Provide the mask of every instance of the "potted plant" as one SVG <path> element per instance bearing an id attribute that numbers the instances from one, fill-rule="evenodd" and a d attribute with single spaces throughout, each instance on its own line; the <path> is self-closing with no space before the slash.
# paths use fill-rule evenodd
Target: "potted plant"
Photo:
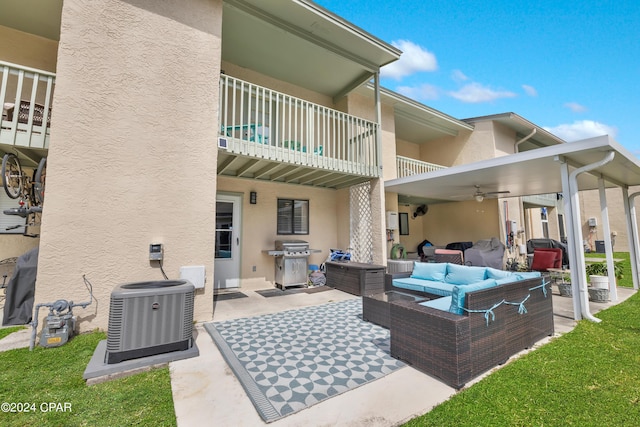
<path id="1" fill-rule="evenodd" d="M 570 275 L 566 273 L 562 273 L 560 277 L 556 280 L 556 284 L 559 290 L 560 296 L 568 297 L 572 297 L 572 288 L 571 279 Z"/>
<path id="2" fill-rule="evenodd" d="M 588 291 L 592 301 L 597 302 L 604 302 L 609 300 L 609 284 L 607 264 L 604 262 L 597 262 L 586 265 L 586 273 L 589 277 L 590 283 L 590 287 Z M 623 277 L 621 262 L 614 262 L 614 274 L 617 280 Z"/>

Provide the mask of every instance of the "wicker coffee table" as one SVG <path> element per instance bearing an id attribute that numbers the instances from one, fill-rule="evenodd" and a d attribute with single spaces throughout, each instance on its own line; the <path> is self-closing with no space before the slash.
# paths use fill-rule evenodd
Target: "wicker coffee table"
<path id="1" fill-rule="evenodd" d="M 363 320 L 375 323 L 388 329 L 390 322 L 390 303 L 394 301 L 404 300 L 405 301 L 421 302 L 429 300 L 429 298 L 396 291 L 386 291 L 386 292 L 363 296 Z"/>

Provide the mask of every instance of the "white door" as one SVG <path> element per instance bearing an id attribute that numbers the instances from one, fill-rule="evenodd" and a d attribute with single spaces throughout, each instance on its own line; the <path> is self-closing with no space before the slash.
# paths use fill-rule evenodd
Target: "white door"
<path id="1" fill-rule="evenodd" d="M 239 287 L 240 275 L 240 252 L 241 246 L 240 229 L 241 231 L 240 220 L 241 196 L 217 194 L 216 203 L 216 220 L 215 243 L 214 284 L 214 289 L 218 289 L 235 288 Z"/>

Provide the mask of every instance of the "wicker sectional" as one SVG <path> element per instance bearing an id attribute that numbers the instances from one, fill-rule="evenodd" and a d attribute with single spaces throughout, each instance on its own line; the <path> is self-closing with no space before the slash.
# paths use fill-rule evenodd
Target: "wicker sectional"
<path id="1" fill-rule="evenodd" d="M 460 315 L 425 306 L 409 300 L 398 300 L 390 303 L 390 325 L 391 355 L 406 362 L 421 371 L 438 378 L 458 390 L 472 379 L 494 367 L 505 362 L 508 358 L 554 332 L 551 284 L 542 285 L 542 278 L 533 278 L 501 285 L 491 288 L 467 293 L 465 306 L 470 312 Z M 387 288 L 392 289 L 391 279 L 404 273 L 387 276 Z M 490 313 L 485 310 L 495 307 Z"/>

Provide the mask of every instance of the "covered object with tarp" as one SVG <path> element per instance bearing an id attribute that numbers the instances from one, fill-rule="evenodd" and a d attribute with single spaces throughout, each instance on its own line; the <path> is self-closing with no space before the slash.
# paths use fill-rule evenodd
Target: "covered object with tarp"
<path id="1" fill-rule="evenodd" d="M 30 323 L 32 319 L 38 259 L 38 248 L 36 248 L 18 257 L 15 269 L 7 287 L 6 297 L 3 320 L 2 326 L 17 325 L 24 325 Z"/>

